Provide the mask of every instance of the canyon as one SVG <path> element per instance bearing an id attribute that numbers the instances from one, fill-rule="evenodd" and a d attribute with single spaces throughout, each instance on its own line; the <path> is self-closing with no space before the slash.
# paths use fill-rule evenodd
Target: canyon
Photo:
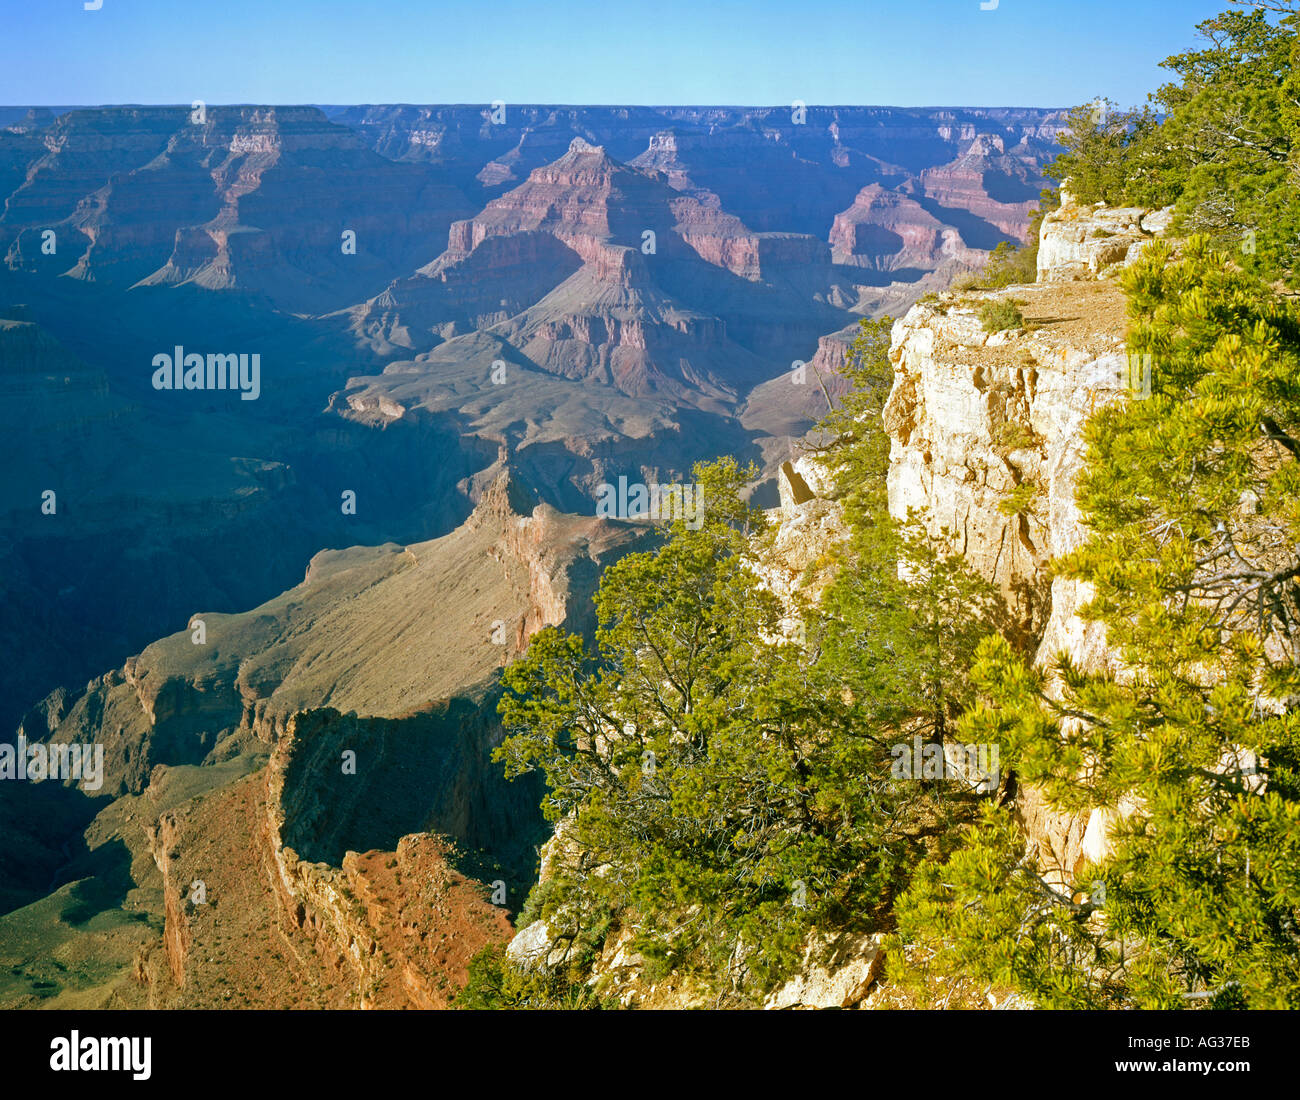
<path id="1" fill-rule="evenodd" d="M 322 552 L 313 558 L 301 584 L 246 614 L 197 613 L 190 627 L 153 645 L 76 693 L 58 691 L 32 708 L 19 727 L 29 740 L 104 744 L 107 782 L 94 796 L 71 785 L 58 789 L 67 802 L 84 802 L 63 836 L 52 837 L 53 821 L 31 819 L 48 785 L 6 784 L 5 824 L 41 831 L 58 851 L 48 872 L 65 884 L 0 919 L 0 949 L 10 967 L 0 994 L 7 1003 L 51 1002 L 145 1005 L 281 1004 L 443 1006 L 475 948 L 503 937 L 530 884 L 541 827 L 537 784 L 507 783 L 487 755 L 501 736 L 494 709 L 499 672 L 545 624 L 591 631 L 594 580 L 608 563 L 645 542 L 649 529 L 620 521 L 564 516 L 533 500 L 502 469 L 464 526 L 433 542 Z M 39 911 L 61 939 L 51 959 L 27 956 L 20 925 Z M 99 945 L 83 910 L 108 900 L 115 917 L 111 946 Z M 286 964 L 273 978 L 233 948 L 232 935 Z M 70 980 L 62 960 L 95 951 L 94 979 Z M 480 883 L 500 882 L 495 904 Z"/>
<path id="2" fill-rule="evenodd" d="M 1065 116 L 1049 110 L 810 108 L 798 124 L 789 108 L 508 107 L 501 125 L 476 107 L 206 107 L 9 108 L 0 122 L 0 319 L 0 379 L 16 445 L 3 491 L 5 608 L 21 656 L 0 674 L 0 721 L 11 726 L 36 695 L 85 680 L 175 627 L 195 605 L 247 608 L 283 590 L 320 547 L 417 541 L 452 531 L 472 510 L 503 447 L 518 475 L 561 512 L 588 512 L 601 482 L 688 480 L 692 462 L 726 452 L 759 464 L 758 500 L 777 503 L 776 468 L 822 411 L 858 317 L 903 313 L 911 302 L 983 257 L 989 240 L 1024 232 L 1010 205 L 1027 202 Z M 261 394 L 234 411 L 203 392 L 154 391 L 152 360 L 175 346 L 234 349 L 261 357 Z M 907 242 L 887 256 L 872 219 Z M 361 503 L 346 519 L 337 505 L 344 490 Z M 61 501 L 55 516 L 38 511 L 47 490 Z M 271 522 L 282 532 L 270 546 L 258 535 Z M 865 190 L 896 198 L 856 203 Z M 791 384 L 804 362 L 813 378 Z"/>
<path id="3" fill-rule="evenodd" d="M 112 789 L 88 811 L 65 806 L 64 885 L 0 917 L 0 939 L 11 976 L 0 991 L 7 1003 L 197 1006 L 445 1007 L 466 979 L 468 960 L 482 945 L 506 943 L 521 965 L 558 965 L 544 926 L 511 923 L 539 868 L 543 882 L 566 852 L 563 824 L 548 841 L 535 785 L 505 783 L 486 758 L 502 734 L 494 719 L 495 677 L 542 625 L 592 630 L 590 596 L 604 565 L 654 541 L 645 525 L 561 514 L 530 491 L 501 455 L 474 511 L 456 531 L 433 542 L 320 552 L 299 585 L 246 614 L 197 613 L 207 637 L 196 645 L 192 627 L 159 641 L 78 693 L 56 692 L 26 714 L 25 736 L 70 743 L 105 738 Z M 1100 630 L 1076 617 L 1088 593 L 1048 572 L 1047 562 L 1085 536 L 1072 496 L 1082 457 L 1080 426 L 1096 407 L 1124 397 L 1126 314 L 1113 278 L 1166 224 L 1160 212 L 1138 211 L 1126 250 L 1097 268 L 1066 255 L 1032 286 L 942 293 L 916 305 L 893 326 L 894 385 L 884 416 L 891 443 L 888 483 L 891 512 L 921 508 L 975 569 L 999 588 L 1015 618 L 1020 645 L 1042 665 L 1062 650 L 1087 667 L 1112 660 Z M 846 534 L 837 489 L 813 456 L 781 464 L 772 548 L 754 564 L 767 585 L 789 603 L 797 592 L 814 597 L 829 577 L 827 552 Z M 768 1008 L 884 1006 L 879 938 L 865 935 L 810 945 L 804 970 L 768 999 Z M 1104 814 L 1057 815 L 1028 787 L 1016 793 L 1015 808 L 1045 867 L 1063 872 L 1104 850 Z M 600 992 L 639 1007 L 690 1007 L 701 1003 L 688 984 L 644 981 L 626 929 L 612 933 L 590 978 Z M 1070 204 L 1044 223 L 1042 246 L 1050 257 L 1080 234 L 1128 215 Z M 981 303 L 1008 296 L 1022 304 L 1025 328 L 989 335 L 977 321 Z M 60 939 L 50 963 L 30 955 L 34 920 L 53 921 Z M 1041 487 L 1033 508 L 1010 515 L 997 506 L 1027 479 Z M 99 962 L 98 981 L 70 981 L 66 971 L 88 956 Z"/>
<path id="4" fill-rule="evenodd" d="M 569 108 L 510 105 L 500 126 L 482 108 L 390 106 L 21 109 L 0 114 L 0 384 L 7 478 L 0 491 L 3 616 L 11 658 L 0 671 L 0 720 L 29 739 L 105 746 L 106 789 L 0 784 L 0 817 L 17 841 L 0 856 L 0 1004 L 71 1006 L 446 1006 L 479 946 L 508 940 L 546 835 L 534 786 L 505 783 L 486 757 L 501 734 L 494 715 L 500 669 L 546 623 L 590 633 L 599 571 L 653 539 L 645 526 L 595 518 L 600 483 L 689 481 L 693 462 L 729 453 L 759 465 L 753 499 L 786 515 L 787 589 L 834 530 L 833 511 L 795 445 L 846 384 L 840 373 L 859 318 L 907 314 L 920 342 L 943 326 L 914 301 L 981 263 L 996 242 L 1022 238 L 1064 115 L 1040 110 L 809 108 L 799 123 L 788 108 Z M 259 396 L 153 389 L 153 358 L 176 347 L 232 349 L 260 356 Z M 1049 553 L 1041 524 L 1012 535 L 968 515 L 972 539 L 1003 539 L 994 573 L 1024 596 L 1027 631 L 1051 618 L 1030 574 Z M 1018 410 L 1032 385 L 1006 395 Z"/>
<path id="5" fill-rule="evenodd" d="M 1037 283 L 994 290 L 945 291 L 921 300 L 892 325 L 890 355 L 895 377 L 882 417 L 889 443 L 888 510 L 898 520 L 921 514 L 930 531 L 997 589 L 1010 617 L 1009 638 L 1040 667 L 1050 667 L 1062 653 L 1085 671 L 1119 666 L 1101 625 L 1077 614 L 1091 596 L 1087 585 L 1051 574 L 1050 562 L 1088 537 L 1073 495 L 1084 460 L 1083 426 L 1096 409 L 1131 396 L 1125 337 L 1129 325 L 1126 300 L 1115 278 L 1170 226 L 1170 211 L 1078 205 L 1066 189 L 1061 208 L 1043 219 Z M 770 548 L 752 565 L 793 617 L 799 595 L 815 600 L 829 578 L 831 553 L 848 535 L 839 486 L 811 451 L 780 466 L 780 505 L 768 514 L 776 529 Z M 883 957 L 880 935 L 843 935 L 810 941 L 801 971 L 765 1000 L 771 1009 L 907 1007 L 879 979 Z M 1111 809 L 1059 813 L 1030 785 L 1006 792 L 1046 881 L 1064 883 L 1084 861 L 1105 858 Z M 628 1007 L 701 1008 L 707 1003 L 680 977 L 652 981 L 644 975 L 644 960 L 627 949 L 632 927 L 613 930 L 587 977 L 593 988 Z M 560 967 L 567 956 L 543 920 L 518 930 L 507 952 L 524 969 Z M 581 858 L 561 822 L 542 850 L 540 882 L 560 873 L 565 860 Z M 981 305 L 1008 300 L 1018 303 L 1025 321 L 1016 328 L 989 333 L 980 321 Z M 1025 483 L 1037 488 L 1030 506 L 1009 510 L 1001 506 Z M 1025 1007 L 1009 990 L 995 992 L 994 1007 Z"/>

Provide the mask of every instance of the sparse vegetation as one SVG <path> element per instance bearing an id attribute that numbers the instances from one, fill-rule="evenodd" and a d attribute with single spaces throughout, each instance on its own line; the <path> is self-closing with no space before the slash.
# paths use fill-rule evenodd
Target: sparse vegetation
<path id="1" fill-rule="evenodd" d="M 993 430 L 992 437 L 994 449 L 1003 453 L 1035 447 L 1041 442 L 1040 438 L 1031 427 L 1017 420 L 1010 420 L 999 423 Z"/>
<path id="2" fill-rule="evenodd" d="M 1026 479 L 1018 484 L 1007 497 L 999 502 L 998 509 L 1003 515 L 1014 516 L 1034 512 L 1036 504 L 1041 493 L 1041 487 L 1033 481 Z"/>
<path id="3" fill-rule="evenodd" d="M 1026 320 L 1018 302 L 1014 299 L 1005 298 L 984 302 L 977 313 L 984 331 L 990 333 L 1023 328 Z"/>
<path id="4" fill-rule="evenodd" d="M 1008 286 L 1033 284 L 1037 278 L 1037 263 L 1043 221 L 1049 213 L 1060 207 L 1059 189 L 1050 188 L 1042 190 L 1039 205 L 1031 217 L 1024 244 L 1018 245 L 1005 241 L 998 244 L 992 252 L 983 270 L 972 274 L 955 283 L 956 290 L 1000 289 Z"/>

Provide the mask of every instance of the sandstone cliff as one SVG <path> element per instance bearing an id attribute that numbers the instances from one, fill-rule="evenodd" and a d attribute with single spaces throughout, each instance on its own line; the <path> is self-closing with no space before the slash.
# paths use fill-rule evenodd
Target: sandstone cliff
<path id="1" fill-rule="evenodd" d="M 939 267 L 946 261 L 956 261 L 976 266 L 983 260 L 984 253 L 966 246 L 958 229 L 941 221 L 914 199 L 899 191 L 887 190 L 873 183 L 859 192 L 850 208 L 837 215 L 830 233 L 830 241 L 836 262 L 890 272 L 909 269 L 928 270 Z"/>
<path id="2" fill-rule="evenodd" d="M 1083 537 L 1073 499 L 1074 482 L 1082 456 L 1081 427 L 1096 406 L 1119 397 L 1126 380 L 1123 334 L 1126 325 L 1123 296 L 1111 282 L 1060 288 L 1048 285 L 1013 288 L 1031 330 L 987 334 L 978 319 L 978 307 L 995 294 L 943 295 L 937 302 L 920 304 L 894 326 L 895 384 L 885 411 L 885 426 L 892 440 L 889 485 L 891 512 L 902 520 L 910 508 L 925 509 L 934 532 L 946 528 L 970 564 L 998 586 L 1013 612 L 1024 643 L 1052 649 L 1067 632 L 1072 602 L 1047 577 L 1046 564 Z M 1011 516 L 998 507 L 1026 482 L 1036 491 L 1027 508 Z"/>
<path id="3" fill-rule="evenodd" d="M 533 170 L 525 181 L 488 203 L 475 217 L 452 224 L 443 254 L 346 314 L 353 333 L 380 353 L 402 348 L 424 351 L 461 338 L 453 352 L 464 359 L 466 335 L 483 328 L 544 373 L 598 383 L 640 398 L 658 394 L 682 405 L 720 410 L 735 402 L 740 391 L 773 374 L 843 315 L 828 299 L 854 300 L 852 286 L 834 276 L 825 242 L 794 233 L 756 233 L 716 205 L 675 191 L 662 171 L 620 163 L 579 136 L 561 158 Z"/>

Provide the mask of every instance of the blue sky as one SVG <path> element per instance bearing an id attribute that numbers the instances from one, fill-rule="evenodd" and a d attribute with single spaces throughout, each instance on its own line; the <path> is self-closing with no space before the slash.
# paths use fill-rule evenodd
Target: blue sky
<path id="1" fill-rule="evenodd" d="M 535 0 L 102 0 L 100 10 L 84 11 L 83 0 L 0 0 L 0 104 L 205 103 L 467 103 L 744 104 L 831 104 L 1063 106 L 1106 95 L 1126 106 L 1140 101 L 1161 82 L 1160 60 L 1193 44 L 1195 23 L 1228 7 L 1228 0 L 996 0 L 996 10 L 982 10 L 978 0 Z"/>

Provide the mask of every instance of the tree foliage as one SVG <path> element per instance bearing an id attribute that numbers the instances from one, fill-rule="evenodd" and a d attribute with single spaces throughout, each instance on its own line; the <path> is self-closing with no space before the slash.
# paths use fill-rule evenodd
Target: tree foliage
<path id="1" fill-rule="evenodd" d="M 848 360 L 853 390 L 820 427 L 823 455 L 842 480 L 851 535 L 835 582 L 817 606 L 803 606 L 803 630 L 792 640 L 781 633 L 788 611 L 761 583 L 751 564 L 763 546 L 764 517 L 742 501 L 742 486 L 753 474 L 727 459 L 695 469 L 704 490 L 706 518 L 696 531 L 679 522 L 657 551 L 628 556 L 605 571 L 596 600 L 599 625 L 593 646 L 551 628 L 536 635 L 525 658 L 507 670 L 501 711 L 509 736 L 494 754 L 512 776 L 541 768 L 548 783 L 545 813 L 560 826 L 547 880 L 536 889 L 528 910 L 573 954 L 589 953 L 610 926 L 634 931 L 631 947 L 648 959 L 652 974 L 686 969 L 716 995 L 767 989 L 797 963 L 810 930 L 869 930 L 917 857 L 916 825 L 933 792 L 893 779 L 891 746 L 914 731 L 942 740 L 970 694 L 966 670 L 992 604 L 991 592 L 917 522 L 900 526 L 888 516 L 884 487 L 889 445 L 879 419 L 889 380 L 887 323 L 867 323 Z"/>
<path id="2" fill-rule="evenodd" d="M 1175 78 L 1161 87 L 1142 108 L 1122 112 L 1107 100 L 1075 109 L 1061 138 L 1066 151 L 1047 172 L 1056 179 L 1070 178 L 1073 193 L 1083 201 L 1163 207 L 1175 203 L 1179 231 L 1209 234 L 1220 247 L 1238 249 L 1244 265 L 1269 277 L 1294 279 L 1300 247 L 1300 111 L 1300 13 L 1293 2 L 1243 5 L 1247 10 L 1230 10 L 1198 25 L 1203 45 L 1162 62 Z"/>
<path id="3" fill-rule="evenodd" d="M 463 1010 L 533 1009 L 546 1010 L 602 1009 L 612 1007 L 589 987 L 579 969 L 567 967 L 550 970 L 541 967 L 528 970 L 512 965 L 502 944 L 484 946 L 469 962 L 467 983 L 454 998 L 452 1007 Z"/>
<path id="4" fill-rule="evenodd" d="M 962 720 L 968 737 L 999 741 L 1021 780 L 1038 786 L 1058 811 L 1108 811 L 1113 852 L 1100 867 L 1051 868 L 1023 850 L 1008 816 L 995 810 L 948 864 L 924 869 L 899 909 L 902 937 L 928 945 L 934 968 L 1016 987 L 1048 1007 L 1300 1006 L 1300 613 L 1300 321 L 1294 307 L 1200 237 L 1175 261 L 1166 245 L 1155 246 L 1123 277 L 1135 320 L 1129 349 L 1153 359 L 1152 396 L 1106 407 L 1091 419 L 1078 499 L 1092 536 L 1055 566 L 1062 577 L 1091 584 L 1095 594 L 1082 616 L 1103 625 L 1118 666 L 1083 669 L 1061 655 L 1053 669 L 1032 668 L 1000 638 L 983 642 L 974 674 L 983 698 Z"/>
<path id="5" fill-rule="evenodd" d="M 604 914 L 617 913 L 636 925 L 635 949 L 664 968 L 687 965 L 718 975 L 748 947 L 759 946 L 748 966 L 763 978 L 790 964 L 810 922 L 869 913 L 890 870 L 889 811 L 869 785 L 851 784 L 871 743 L 848 728 L 833 744 L 825 735 L 842 707 L 836 695 L 822 693 L 801 647 L 779 641 L 781 609 L 745 561 L 749 536 L 762 529 L 763 517 L 740 500 L 746 474 L 732 459 L 695 470 L 706 499 L 706 519 L 697 531 L 678 523 L 662 549 L 625 558 L 605 572 L 596 601 L 599 624 L 595 647 L 551 629 L 536 636 L 525 659 L 508 669 L 501 715 L 512 736 L 496 751 L 511 776 L 540 766 L 550 787 L 544 809 L 551 820 L 564 821 L 565 856 L 545 889 L 539 914 L 557 934 L 575 944 Z"/>
<path id="6" fill-rule="evenodd" d="M 1019 245 L 1003 240 L 993 249 L 983 269 L 957 281 L 954 288 L 960 291 L 979 289 L 996 289 L 1017 285 L 1035 284 L 1037 277 L 1037 261 L 1041 237 L 1042 224 L 1047 215 L 1059 208 L 1060 194 L 1058 188 L 1046 188 L 1041 191 L 1039 205 L 1031 215 L 1024 243 Z"/>

